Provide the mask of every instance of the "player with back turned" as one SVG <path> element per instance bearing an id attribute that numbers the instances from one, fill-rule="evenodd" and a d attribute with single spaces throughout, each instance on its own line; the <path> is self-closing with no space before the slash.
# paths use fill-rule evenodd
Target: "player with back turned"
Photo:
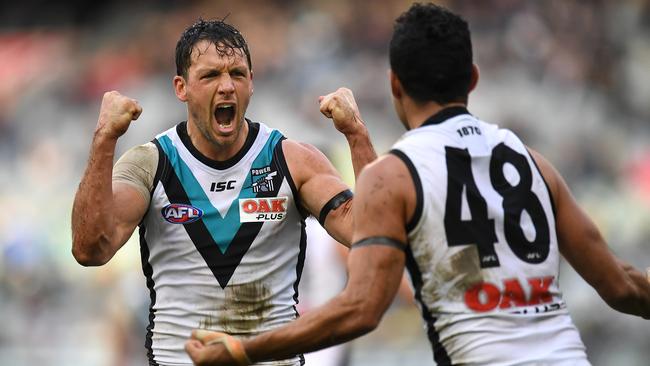
<path id="1" fill-rule="evenodd" d="M 248 120 L 245 115 L 253 90 L 253 74 L 248 46 L 239 31 L 222 21 L 201 21 L 185 30 L 176 47 L 177 74 L 172 82 L 178 99 L 187 105 L 187 120 L 159 134 L 153 141 L 127 151 L 112 168 L 116 142 L 142 111 L 137 102 L 116 92 L 108 92 L 104 96 L 86 170 L 76 195 L 72 214 L 73 254 L 79 263 L 88 266 L 102 265 L 109 261 L 139 225 L 143 269 L 151 300 L 146 346 L 150 365 L 186 365 L 192 362 L 182 346 L 195 328 L 249 336 L 281 326 L 297 317 L 298 286 L 305 257 L 305 219 L 309 214 L 317 217 L 330 234 L 342 243 L 351 243 L 352 225 L 351 208 L 352 194 L 326 157 L 312 146 L 287 139 L 278 131 L 262 123 Z M 355 173 L 376 157 L 350 91 L 340 89 L 320 99 L 321 112 L 332 119 L 336 128 L 345 135 L 350 145 Z M 299 365 L 304 363 L 302 355 L 293 355 L 264 365 Z"/>
<path id="2" fill-rule="evenodd" d="M 527 148 L 515 134 L 478 119 L 467 110 L 468 95 L 478 82 L 478 69 L 473 63 L 468 23 L 440 6 L 415 4 L 397 19 L 390 45 L 390 85 L 398 117 L 408 131 L 397 141 L 390 152 L 365 168 L 358 178 L 353 213 L 355 222 L 354 241 L 348 259 L 349 282 L 343 292 L 322 307 L 308 313 L 291 324 L 250 339 L 196 331 L 185 347 L 197 365 L 241 365 L 308 352 L 350 340 L 374 329 L 396 293 L 402 272 L 407 267 L 437 364 L 498 365 L 530 364 L 588 365 L 585 348 L 563 300 L 558 281 L 560 253 L 614 310 L 650 319 L 650 284 L 645 275 L 619 260 L 609 250 L 597 228 L 576 203 L 562 177 L 545 158 Z"/>

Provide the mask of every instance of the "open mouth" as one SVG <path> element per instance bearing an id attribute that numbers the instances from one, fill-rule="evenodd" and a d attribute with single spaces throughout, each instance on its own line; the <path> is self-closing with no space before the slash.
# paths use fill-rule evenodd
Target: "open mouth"
<path id="1" fill-rule="evenodd" d="M 235 105 L 231 103 L 225 103 L 217 106 L 214 112 L 215 118 L 218 124 L 224 127 L 229 127 L 232 123 L 234 119 L 235 115 Z"/>

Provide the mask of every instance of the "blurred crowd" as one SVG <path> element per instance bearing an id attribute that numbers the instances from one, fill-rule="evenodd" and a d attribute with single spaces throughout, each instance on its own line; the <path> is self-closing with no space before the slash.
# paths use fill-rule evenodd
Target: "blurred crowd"
<path id="1" fill-rule="evenodd" d="M 353 180 L 346 143 L 318 112 L 317 97 L 345 85 L 353 90 L 378 152 L 384 152 L 403 131 L 393 111 L 387 79 L 387 46 L 395 17 L 408 8 L 410 1 L 282 0 L 211 1 L 113 1 L 109 2 L 24 0 L 0 5 L 0 206 L 0 365 L 144 365 L 144 337 L 149 294 L 140 268 L 138 242 L 131 240 L 108 266 L 83 269 L 70 255 L 70 215 L 73 197 L 85 165 L 103 92 L 114 89 L 140 101 L 144 113 L 118 144 L 118 155 L 129 147 L 151 140 L 155 134 L 184 119 L 186 107 L 174 97 L 171 80 L 175 73 L 174 48 L 182 29 L 199 18 L 225 18 L 240 29 L 251 46 L 255 91 L 247 117 L 283 130 L 288 137 L 309 142 L 327 151 L 349 181 Z M 459 12 L 468 20 L 473 38 L 475 59 L 482 72 L 478 87 L 470 97 L 469 111 L 484 120 L 498 123 L 519 133 L 527 144 L 547 157 L 565 177 L 579 202 L 598 224 L 615 252 L 641 269 L 650 265 L 650 28 L 650 1 L 644 0 L 451 0 L 437 2 Z M 594 365 L 647 365 L 650 358 L 650 324 L 609 310 L 590 287 L 567 266 L 562 271 L 561 286 Z M 376 332 L 354 343 L 347 361 L 352 366 L 414 364 L 433 359 L 412 303 L 398 303 L 391 309 L 384 324 Z"/>

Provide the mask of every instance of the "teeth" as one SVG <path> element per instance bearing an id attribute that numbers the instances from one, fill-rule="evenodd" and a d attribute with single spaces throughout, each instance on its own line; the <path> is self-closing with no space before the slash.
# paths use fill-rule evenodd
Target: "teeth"
<path id="1" fill-rule="evenodd" d="M 235 111 L 234 110 L 235 104 L 233 103 L 224 103 L 216 106 L 215 115 L 217 119 L 217 123 L 221 126 L 227 128 L 231 126 L 233 121 L 232 120 L 234 116 Z M 218 121 L 219 117 L 216 115 L 221 114 L 221 117 L 229 116 L 230 121 Z M 228 109 L 232 109 L 228 111 L 225 110 Z M 221 112 L 216 112 L 219 111 Z M 227 114 L 222 114 L 225 113 Z"/>

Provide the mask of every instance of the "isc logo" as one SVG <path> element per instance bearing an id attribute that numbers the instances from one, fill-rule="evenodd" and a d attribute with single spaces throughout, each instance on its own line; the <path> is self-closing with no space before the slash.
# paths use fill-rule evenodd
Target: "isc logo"
<path id="1" fill-rule="evenodd" d="M 287 197 L 277 197 L 273 198 L 257 198 L 239 199 L 239 204 L 240 222 L 252 222 L 275 221 L 280 221 L 284 219 L 286 215 L 286 205 Z"/>
<path id="2" fill-rule="evenodd" d="M 167 221 L 174 224 L 185 224 L 193 222 L 201 218 L 203 214 L 202 210 L 193 206 L 184 204 L 170 204 L 165 206 L 161 211 L 163 218 Z"/>

